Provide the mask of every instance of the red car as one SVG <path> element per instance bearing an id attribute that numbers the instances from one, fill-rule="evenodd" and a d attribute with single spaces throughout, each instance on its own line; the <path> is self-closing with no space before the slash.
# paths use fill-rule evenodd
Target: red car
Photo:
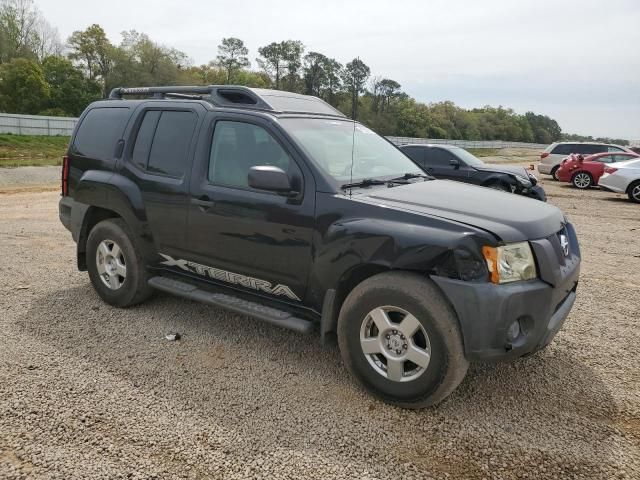
<path id="1" fill-rule="evenodd" d="M 585 189 L 597 185 L 600 178 L 604 174 L 604 169 L 606 164 L 618 162 L 640 157 L 640 155 L 632 153 L 613 153 L 609 152 L 590 155 L 585 157 L 573 154 L 563 160 L 557 171 L 557 176 L 560 181 L 572 183 L 576 188 Z"/>

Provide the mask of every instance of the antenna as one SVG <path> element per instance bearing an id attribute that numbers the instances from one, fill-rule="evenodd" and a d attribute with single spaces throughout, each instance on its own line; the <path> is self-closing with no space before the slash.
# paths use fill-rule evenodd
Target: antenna
<path id="1" fill-rule="evenodd" d="M 353 183 L 353 170 L 354 160 L 355 140 L 355 136 L 356 122 L 354 118 L 353 122 L 352 139 L 351 165 L 350 174 L 350 183 Z M 349 191 L 349 195 L 351 198 L 352 194 L 352 188 L 350 188 Z"/>

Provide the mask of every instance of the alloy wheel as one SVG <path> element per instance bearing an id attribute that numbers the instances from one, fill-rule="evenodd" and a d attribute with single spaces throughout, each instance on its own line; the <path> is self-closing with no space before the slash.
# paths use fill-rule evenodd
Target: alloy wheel
<path id="1" fill-rule="evenodd" d="M 574 185 L 578 188 L 583 189 L 588 188 L 591 184 L 591 178 L 588 174 L 584 172 L 580 172 L 575 175 L 573 181 Z"/>
<path id="2" fill-rule="evenodd" d="M 111 240 L 105 239 L 98 246 L 96 253 L 96 264 L 98 273 L 101 280 L 110 290 L 118 290 L 125 282 L 127 273 L 125 256 L 117 243 Z"/>
<path id="3" fill-rule="evenodd" d="M 430 363 L 431 355 L 431 346 L 428 334 L 422 325 L 415 316 L 401 308 L 393 306 L 384 306 L 373 309 L 363 320 L 360 333 L 360 344 L 363 352 L 372 368 L 380 375 L 392 381 L 405 382 L 414 380 L 424 373 Z"/>

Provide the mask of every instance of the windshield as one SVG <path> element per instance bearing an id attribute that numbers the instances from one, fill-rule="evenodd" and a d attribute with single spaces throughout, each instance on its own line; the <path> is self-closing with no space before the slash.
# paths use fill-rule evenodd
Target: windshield
<path id="1" fill-rule="evenodd" d="M 453 147 L 449 149 L 453 153 L 466 164 L 470 166 L 479 167 L 483 167 L 485 166 L 484 162 L 466 150 L 462 148 L 458 147 Z"/>
<path id="2" fill-rule="evenodd" d="M 363 125 L 348 120 L 285 118 L 280 122 L 319 167 L 340 183 L 369 179 L 395 177 L 410 173 L 419 174 L 423 173 L 410 159 L 383 138 Z"/>

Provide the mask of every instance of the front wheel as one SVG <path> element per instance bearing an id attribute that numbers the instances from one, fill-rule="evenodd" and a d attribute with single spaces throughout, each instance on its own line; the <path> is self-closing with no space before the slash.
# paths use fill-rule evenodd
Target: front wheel
<path id="1" fill-rule="evenodd" d="M 560 181 L 560 180 L 557 174 L 559 167 L 560 166 L 556 166 L 554 167 L 553 167 L 550 173 L 550 174 L 553 178 L 556 181 Z"/>
<path id="2" fill-rule="evenodd" d="M 578 172 L 573 175 L 572 179 L 572 183 L 576 188 L 581 189 L 586 189 L 592 186 L 593 180 L 590 174 L 586 172 Z"/>
<path id="3" fill-rule="evenodd" d="M 338 324 L 338 339 L 344 363 L 350 371 L 369 392 L 386 402 L 408 408 L 420 408 L 435 404 L 443 400 L 457 387 L 464 377 L 468 368 L 468 363 L 464 355 L 462 337 L 455 314 L 435 285 L 423 276 L 406 272 L 389 272 L 369 278 L 356 287 L 347 297 L 341 309 Z"/>
<path id="4" fill-rule="evenodd" d="M 631 201 L 635 203 L 640 203 L 640 181 L 635 181 L 629 186 L 628 191 L 628 196 Z"/>

